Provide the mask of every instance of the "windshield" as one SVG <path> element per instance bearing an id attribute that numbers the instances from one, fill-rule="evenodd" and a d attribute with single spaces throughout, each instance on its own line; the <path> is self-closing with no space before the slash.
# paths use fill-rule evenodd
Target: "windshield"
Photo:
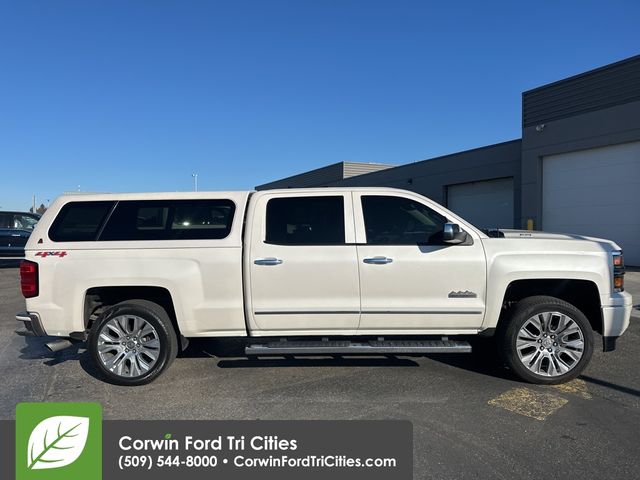
<path id="1" fill-rule="evenodd" d="M 39 219 L 26 215 L 16 215 L 14 218 L 14 228 L 19 229 L 33 230 Z"/>

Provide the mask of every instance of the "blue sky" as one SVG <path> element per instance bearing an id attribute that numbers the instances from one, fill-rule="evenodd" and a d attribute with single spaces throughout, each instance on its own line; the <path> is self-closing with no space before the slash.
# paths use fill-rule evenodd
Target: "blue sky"
<path id="1" fill-rule="evenodd" d="M 640 53 L 640 5 L 634 1 L 457 2 L 345 0 L 305 1 L 119 0 L 103 1 L 1 1 L 0 6 L 0 209 L 28 209 L 33 193 L 41 203 L 69 190 L 96 191 L 169 191 L 193 189 L 192 172 L 198 172 L 200 189 L 245 189 L 278 178 L 343 160 L 401 164 L 520 137 L 521 91 Z"/>

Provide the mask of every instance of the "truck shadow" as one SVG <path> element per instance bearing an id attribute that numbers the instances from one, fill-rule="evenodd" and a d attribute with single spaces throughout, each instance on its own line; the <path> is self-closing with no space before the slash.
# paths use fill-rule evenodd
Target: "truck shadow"
<path id="1" fill-rule="evenodd" d="M 377 357 L 348 357 L 337 355 L 329 357 L 275 357 L 255 359 L 246 358 L 223 359 L 218 361 L 217 366 L 220 368 L 264 368 L 309 367 L 417 367 L 420 365 L 413 360 L 406 358 L 401 358 L 393 356 Z"/>
<path id="2" fill-rule="evenodd" d="M 579 378 L 584 381 L 592 384 L 601 386 L 607 388 L 636 397 L 640 397 L 640 390 L 612 383 L 605 380 L 600 379 L 596 378 L 586 375 L 581 375 Z"/>
<path id="3" fill-rule="evenodd" d="M 54 353 L 48 350 L 44 344 L 53 339 L 50 337 L 46 337 L 24 336 L 25 345 L 20 350 L 20 354 L 19 358 L 28 360 L 41 359 L 45 360 L 44 364 L 48 366 L 54 366 L 69 360 L 79 360 L 81 355 L 80 350 L 85 348 L 82 343 L 75 344 L 68 348 Z"/>
<path id="4" fill-rule="evenodd" d="M 420 365 L 410 359 L 393 356 L 376 356 L 378 357 L 332 355 L 320 356 L 280 356 L 253 358 L 245 355 L 244 350 L 245 342 L 241 339 L 191 339 L 189 346 L 182 354 L 181 358 L 191 358 L 212 357 L 218 360 L 217 364 L 218 368 L 261 368 L 314 367 L 346 367 L 366 367 L 377 366 L 400 367 L 415 367 Z"/>
<path id="5" fill-rule="evenodd" d="M 97 379 L 104 380 L 99 371 L 94 367 L 89 354 L 86 350 L 86 345 L 82 342 L 77 343 L 66 349 L 56 352 L 52 352 L 47 349 L 45 344 L 52 339 L 48 337 L 34 337 L 29 336 L 24 337 L 25 345 L 20 350 L 20 359 L 34 360 L 37 359 L 43 360 L 43 364 L 50 367 L 53 367 L 68 361 L 77 361 L 85 372 Z"/>
<path id="6" fill-rule="evenodd" d="M 364 356 L 337 356 L 311 357 L 297 356 L 249 358 L 244 354 L 244 344 L 241 340 L 225 339 L 193 339 L 187 349 L 181 353 L 180 358 L 206 358 L 217 359 L 217 368 L 274 368 L 307 367 L 424 367 L 423 363 L 425 358 L 438 363 L 470 372 L 509 381 L 521 382 L 505 368 L 496 353 L 492 342 L 487 339 L 472 339 L 473 352 L 469 354 L 455 354 Z M 52 367 L 68 361 L 77 361 L 85 372 L 101 382 L 106 380 L 95 367 L 84 343 L 78 343 L 64 350 L 52 353 L 44 345 L 50 339 L 42 337 L 24 337 L 25 343 L 20 350 L 20 359 L 33 360 L 43 360 L 44 365 Z M 635 389 L 585 375 L 578 377 L 586 382 L 636 397 L 640 397 L 640 391 Z"/>
<path id="7" fill-rule="evenodd" d="M 490 341 L 478 339 L 473 341 L 473 353 L 467 354 L 392 355 L 364 356 L 351 355 L 301 356 L 280 356 L 253 358 L 246 356 L 244 352 L 244 341 L 240 339 L 191 339 L 188 348 L 180 354 L 178 358 L 210 358 L 217 361 L 215 365 L 219 368 L 227 369 L 240 368 L 343 367 L 423 367 L 425 359 L 452 367 L 475 373 L 513 381 L 515 377 L 503 367 L 494 351 Z M 46 366 L 53 367 L 67 361 L 78 361 L 85 372 L 98 380 L 106 380 L 95 367 L 84 343 L 78 343 L 64 350 L 52 353 L 44 345 L 50 339 L 39 337 L 24 337 L 25 344 L 20 351 L 20 359 L 41 359 Z"/>
<path id="8" fill-rule="evenodd" d="M 420 367 L 422 359 L 427 359 L 456 368 L 493 377 L 511 380 L 516 379 L 510 372 L 503 367 L 495 352 L 493 344 L 489 339 L 473 339 L 473 352 L 468 354 L 386 355 L 367 356 L 347 355 L 301 356 L 280 356 L 253 358 L 246 356 L 244 352 L 244 344 L 243 340 L 225 339 L 192 339 L 188 348 L 181 356 L 189 358 L 212 357 L 218 360 L 217 364 L 218 368 L 278 368 L 301 367 Z"/>

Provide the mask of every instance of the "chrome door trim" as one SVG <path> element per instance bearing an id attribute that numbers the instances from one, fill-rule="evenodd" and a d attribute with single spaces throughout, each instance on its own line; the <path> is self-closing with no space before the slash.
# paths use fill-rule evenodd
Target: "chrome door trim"
<path id="1" fill-rule="evenodd" d="M 321 314 L 359 314 L 362 312 L 356 311 L 255 311 L 254 314 L 257 315 L 298 315 Z"/>

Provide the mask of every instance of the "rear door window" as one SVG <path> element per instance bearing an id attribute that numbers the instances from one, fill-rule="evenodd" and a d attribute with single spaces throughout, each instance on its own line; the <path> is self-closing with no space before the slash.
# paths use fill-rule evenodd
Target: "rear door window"
<path id="1" fill-rule="evenodd" d="M 266 243 L 285 245 L 338 245 L 345 244 L 344 196 L 318 196 L 316 197 L 298 197 L 276 198 L 270 199 L 267 204 L 266 215 Z"/>

